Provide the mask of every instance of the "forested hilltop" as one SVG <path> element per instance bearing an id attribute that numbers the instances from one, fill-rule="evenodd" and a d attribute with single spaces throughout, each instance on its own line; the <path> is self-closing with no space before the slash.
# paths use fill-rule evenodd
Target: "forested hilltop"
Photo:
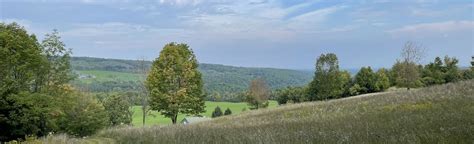
<path id="1" fill-rule="evenodd" d="M 248 89 L 248 85 L 251 80 L 257 78 L 263 78 L 268 84 L 271 89 L 276 89 L 291 86 L 302 86 L 310 82 L 313 76 L 313 72 L 309 71 L 290 70 L 286 69 L 264 68 L 258 68 L 238 67 L 215 64 L 210 64 L 200 63 L 199 69 L 203 75 L 204 87 L 209 96 L 207 99 L 227 101 L 240 101 L 238 94 Z M 140 70 L 142 65 L 147 69 L 151 66 L 151 61 L 128 60 L 85 57 L 71 57 L 71 63 L 72 67 L 78 75 L 78 79 L 74 82 L 75 85 L 92 92 L 128 91 L 132 91 L 138 89 L 139 81 L 143 74 Z"/>

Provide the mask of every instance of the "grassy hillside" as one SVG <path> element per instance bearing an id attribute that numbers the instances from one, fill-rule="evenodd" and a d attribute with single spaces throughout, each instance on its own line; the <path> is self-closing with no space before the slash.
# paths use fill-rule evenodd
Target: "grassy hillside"
<path id="1" fill-rule="evenodd" d="M 115 128 L 102 131 L 90 138 L 81 140 L 68 138 L 64 136 L 50 137 L 45 140 L 51 142 L 64 140 L 81 141 L 112 141 L 123 143 L 474 143 L 474 80 L 413 90 L 353 97 L 336 100 L 306 103 L 283 106 L 272 109 L 253 111 L 236 115 L 217 118 L 210 121 L 189 125 L 159 126 L 139 128 L 133 127 Z"/>
<path id="2" fill-rule="evenodd" d="M 252 79 L 260 77 L 265 79 L 269 86 L 274 89 L 289 86 L 299 86 L 307 84 L 312 79 L 313 73 L 309 71 L 302 71 L 282 69 L 264 68 L 255 68 L 237 67 L 212 64 L 208 64 L 200 63 L 199 70 L 203 73 L 204 86 L 207 91 L 210 92 L 228 93 L 241 92 L 248 88 L 248 84 Z M 88 89 L 92 89 L 93 92 L 104 92 L 114 88 L 112 82 L 119 83 L 124 83 L 134 85 L 133 81 L 138 81 L 139 75 L 137 74 L 140 64 L 138 61 L 132 60 L 106 59 L 101 58 L 79 57 L 73 57 L 71 63 L 74 70 L 80 75 L 80 79 L 75 82 L 76 86 L 86 87 Z M 90 83 L 100 83 L 104 88 L 100 89 L 90 88 Z M 150 67 L 152 62 L 146 61 L 145 63 L 146 67 Z M 134 90 L 132 86 L 120 86 L 123 87 L 130 87 L 133 89 L 122 89 L 126 91 Z M 96 85 L 91 86 L 96 88 Z"/>
<path id="3" fill-rule="evenodd" d="M 243 102 L 238 103 L 226 102 L 218 102 L 206 101 L 205 103 L 206 109 L 205 107 L 206 112 L 201 115 L 208 117 L 211 117 L 214 110 L 216 106 L 219 106 L 223 112 L 228 108 L 231 110 L 233 115 L 235 115 L 241 113 L 244 108 L 248 111 L 249 111 L 248 104 Z M 152 110 L 151 115 L 149 115 L 146 119 L 146 125 L 150 126 L 151 125 L 156 125 L 171 124 L 171 119 L 165 117 L 161 115 L 157 112 Z M 142 126 L 142 113 L 141 106 L 134 106 L 133 109 L 134 111 L 132 124 L 135 126 Z M 276 101 L 270 101 L 269 108 L 274 108 L 278 105 Z M 182 120 L 185 116 L 186 115 L 181 114 L 179 115 L 178 116 L 178 120 Z"/>

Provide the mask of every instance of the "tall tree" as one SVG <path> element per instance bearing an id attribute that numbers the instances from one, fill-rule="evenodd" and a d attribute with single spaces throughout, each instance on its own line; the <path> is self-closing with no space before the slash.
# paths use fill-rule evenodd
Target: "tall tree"
<path id="1" fill-rule="evenodd" d="M 35 123 L 37 117 L 18 117 L 21 116 L 33 115 L 37 116 L 42 115 L 45 109 L 36 109 L 39 108 L 43 108 L 45 105 L 37 105 L 32 102 L 42 95 L 34 95 L 30 94 L 41 90 L 42 84 L 38 82 L 44 78 L 42 76 L 48 71 L 46 66 L 47 62 L 46 58 L 42 54 L 42 49 L 34 35 L 29 35 L 24 28 L 15 23 L 10 24 L 0 23 L 0 107 L 0 141 L 6 141 L 23 137 L 26 135 L 31 134 L 40 135 L 45 133 L 40 131 L 46 129 L 39 124 L 46 122 Z"/>
<path id="2" fill-rule="evenodd" d="M 246 100 L 251 107 L 250 108 L 250 109 L 254 109 L 265 108 L 267 107 L 269 103 L 268 100 L 270 96 L 270 91 L 267 84 L 266 83 L 263 79 L 259 78 L 251 81 L 249 88 L 248 94 Z"/>
<path id="3" fill-rule="evenodd" d="M 373 71 L 370 66 L 368 67 L 362 67 L 358 73 L 356 74 L 355 79 L 356 83 L 361 87 L 361 89 L 360 93 L 368 93 L 375 92 L 376 90 L 376 86 L 377 76 Z"/>
<path id="4" fill-rule="evenodd" d="M 436 57 L 434 61 L 426 65 L 422 71 L 422 79 L 423 83 L 427 86 L 436 84 L 440 84 L 445 83 L 443 71 L 443 62 L 440 57 Z"/>
<path id="5" fill-rule="evenodd" d="M 309 84 L 308 95 L 310 100 L 324 100 L 334 98 L 341 96 L 343 92 L 342 88 L 344 84 L 340 78 L 338 60 L 336 55 L 332 53 L 327 54 L 323 54 L 317 59 L 315 75 L 312 82 Z"/>
<path id="6" fill-rule="evenodd" d="M 459 60 L 453 57 L 452 58 L 447 56 L 445 56 L 444 61 L 445 66 L 443 70 L 444 74 L 444 78 L 445 82 L 455 82 L 461 79 L 461 74 L 457 65 L 459 61 Z"/>
<path id="7" fill-rule="evenodd" d="M 146 81 L 146 86 L 149 92 L 150 99 L 149 103 L 152 110 L 156 110 L 166 117 L 170 117 L 174 125 L 177 121 L 177 117 L 179 113 L 192 114 L 198 114 L 204 112 L 204 96 L 202 90 L 203 85 L 202 81 L 201 74 L 198 70 L 198 63 L 192 50 L 185 44 L 170 43 L 165 45 L 158 58 L 153 61 L 152 67 Z"/>
<path id="8" fill-rule="evenodd" d="M 397 62 L 394 66 L 395 71 L 396 69 L 397 75 L 397 86 L 402 87 L 406 87 L 408 91 L 411 88 L 419 86 L 421 82 L 420 81 L 420 74 L 418 65 L 419 61 L 423 58 L 424 54 L 424 49 L 422 45 L 417 43 L 408 41 L 409 42 L 406 42 L 402 50 L 401 55 L 401 60 L 397 60 Z"/>
<path id="9" fill-rule="evenodd" d="M 71 53 L 72 55 L 71 49 L 67 49 L 62 41 L 58 31 L 55 28 L 52 33 L 45 35 L 45 39 L 42 41 L 41 45 L 43 49 L 43 52 L 47 59 L 48 60 L 49 70 L 48 74 L 46 76 L 46 87 L 43 89 L 49 93 L 60 91 L 65 84 L 74 79 L 74 76 L 71 69 L 70 61 Z"/>
<path id="10" fill-rule="evenodd" d="M 341 81 L 342 85 L 342 89 L 343 93 L 342 92 L 342 97 L 346 97 L 351 95 L 350 93 L 350 89 L 353 85 L 353 80 L 349 71 L 345 70 L 339 73 L 339 78 Z"/>
<path id="11" fill-rule="evenodd" d="M 383 91 L 389 88 L 390 86 L 390 81 L 389 79 L 387 70 L 383 68 L 379 69 L 376 73 L 376 82 L 375 87 L 376 85 L 376 91 Z"/>

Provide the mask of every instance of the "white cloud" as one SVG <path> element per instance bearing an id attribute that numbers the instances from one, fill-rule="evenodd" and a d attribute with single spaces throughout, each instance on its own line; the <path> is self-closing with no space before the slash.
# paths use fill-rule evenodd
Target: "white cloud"
<path id="1" fill-rule="evenodd" d="M 162 4 L 179 5 L 177 6 L 188 5 L 196 5 L 204 1 L 200 0 L 160 0 L 159 2 Z"/>
<path id="2" fill-rule="evenodd" d="M 333 7 L 329 7 L 312 11 L 307 13 L 302 14 L 292 18 L 289 20 L 288 27 L 294 30 L 302 32 L 307 31 L 318 31 L 318 24 L 320 24 L 327 20 L 328 16 L 343 9 L 347 7 L 348 6 L 331 6 Z"/>
<path id="3" fill-rule="evenodd" d="M 445 21 L 447 22 L 426 23 L 410 25 L 404 26 L 400 28 L 389 30 L 387 32 L 394 36 L 399 36 L 406 35 L 410 36 L 423 35 L 429 36 L 427 35 L 437 35 L 445 37 L 454 32 L 468 32 L 473 33 L 474 31 L 474 21 Z"/>

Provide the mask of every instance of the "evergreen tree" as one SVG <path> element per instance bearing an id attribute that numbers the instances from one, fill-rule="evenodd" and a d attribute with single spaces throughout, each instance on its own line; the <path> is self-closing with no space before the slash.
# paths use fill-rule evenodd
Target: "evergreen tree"
<path id="1" fill-rule="evenodd" d="M 457 65 L 459 61 L 459 60 L 453 57 L 451 58 L 452 57 L 445 56 L 444 61 L 445 66 L 443 70 L 444 74 L 444 80 L 446 83 L 459 81 L 461 78 L 461 74 Z"/>
<path id="2" fill-rule="evenodd" d="M 217 106 L 213 112 L 212 114 L 212 118 L 218 117 L 223 115 L 223 114 L 219 106 Z"/>
<path id="3" fill-rule="evenodd" d="M 170 43 L 165 45 L 160 54 L 153 62 L 151 70 L 147 78 L 146 85 L 147 88 L 150 93 L 149 97 L 151 102 L 149 102 L 151 110 L 156 110 L 166 117 L 171 118 L 173 124 L 177 124 L 177 117 L 179 113 L 189 114 L 193 114 L 195 115 L 204 112 L 204 96 L 202 90 L 203 84 L 201 74 L 198 70 L 198 63 L 192 50 L 185 44 Z"/>
<path id="4" fill-rule="evenodd" d="M 436 57 L 434 61 L 430 63 L 425 66 L 422 72 L 422 80 L 424 84 L 425 85 L 427 86 L 436 84 L 440 84 L 445 83 L 445 81 L 443 71 L 443 63 L 440 57 Z"/>
<path id="5" fill-rule="evenodd" d="M 227 108 L 224 113 L 224 115 L 231 115 L 232 113 L 232 111 L 228 108 Z"/>

